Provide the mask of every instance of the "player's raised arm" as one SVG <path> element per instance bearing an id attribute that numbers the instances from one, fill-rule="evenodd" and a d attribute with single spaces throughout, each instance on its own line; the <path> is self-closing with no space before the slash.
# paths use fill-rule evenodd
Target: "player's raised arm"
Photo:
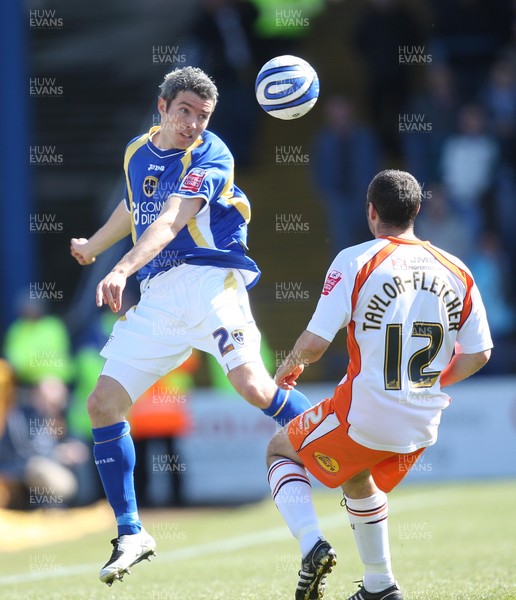
<path id="1" fill-rule="evenodd" d="M 81 265 L 87 265 L 93 263 L 97 255 L 103 252 L 130 233 L 131 227 L 130 213 L 127 210 L 123 199 L 114 210 L 105 224 L 92 236 L 88 239 L 84 238 L 72 238 L 70 245 L 71 254 L 77 261 Z"/>
<path id="2" fill-rule="evenodd" d="M 197 214 L 205 201 L 201 198 L 182 198 L 178 196 L 171 196 L 164 205 L 159 217 L 151 224 L 147 228 L 131 250 L 118 262 L 113 269 L 97 286 L 96 303 L 100 307 L 104 304 L 108 304 L 113 312 L 119 312 L 122 302 L 122 295 L 128 277 L 136 272 L 150 261 L 173 240 L 186 223 Z"/>
<path id="3" fill-rule="evenodd" d="M 306 366 L 319 360 L 329 346 L 330 342 L 315 334 L 305 329 L 298 339 L 292 350 L 279 367 L 275 375 L 275 381 L 280 388 L 285 389 L 291 389 L 296 385 L 296 381 L 303 371 Z"/>

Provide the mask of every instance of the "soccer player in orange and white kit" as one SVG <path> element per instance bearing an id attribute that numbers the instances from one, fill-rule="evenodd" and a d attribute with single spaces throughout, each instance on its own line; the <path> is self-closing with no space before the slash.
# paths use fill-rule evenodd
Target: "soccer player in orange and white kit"
<path id="1" fill-rule="evenodd" d="M 273 500 L 301 547 L 302 563 L 295 600 L 322 599 L 327 576 L 336 562 L 336 553 L 322 535 L 313 505 L 307 471 L 330 488 L 341 486 L 348 515 L 365 573 L 359 590 L 348 600 L 402 600 L 403 596 L 392 573 L 387 524 L 388 508 L 387 495 L 404 477 L 426 447 L 435 443 L 442 411 L 451 401 L 441 389 L 471 376 L 488 361 L 492 344 L 484 306 L 470 271 L 459 259 L 414 236 L 413 225 L 421 204 L 421 188 L 413 176 L 403 171 L 387 170 L 375 175 L 367 191 L 367 220 L 375 239 L 340 251 L 330 267 L 320 299 L 312 319 L 275 375 L 277 385 L 291 390 L 305 365 L 319 360 L 339 330 L 347 326 L 347 345 L 350 358 L 346 374 L 331 397 L 300 414 L 274 436 L 266 452 Z"/>

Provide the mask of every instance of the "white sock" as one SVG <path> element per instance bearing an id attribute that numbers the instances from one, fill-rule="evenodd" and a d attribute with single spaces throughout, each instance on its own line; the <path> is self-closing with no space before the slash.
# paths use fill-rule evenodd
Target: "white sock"
<path id="1" fill-rule="evenodd" d="M 273 499 L 278 509 L 294 537 L 299 541 L 302 557 L 306 556 L 318 540 L 323 538 L 319 525 L 312 499 L 311 486 L 306 469 L 298 464 L 288 459 L 281 459 L 274 462 L 269 469 L 268 477 Z"/>
<path id="2" fill-rule="evenodd" d="M 391 564 L 387 522 L 388 510 L 387 496 L 384 492 L 380 491 L 372 496 L 361 499 L 352 499 L 344 495 L 349 521 L 354 532 L 355 541 L 358 551 L 365 568 L 365 572 L 363 585 L 367 591 L 374 593 L 382 591 L 396 583 L 391 568 Z"/>

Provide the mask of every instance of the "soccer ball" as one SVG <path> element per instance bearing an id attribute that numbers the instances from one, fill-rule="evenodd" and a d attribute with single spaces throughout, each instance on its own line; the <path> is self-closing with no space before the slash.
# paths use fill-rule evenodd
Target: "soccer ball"
<path id="1" fill-rule="evenodd" d="M 299 57 L 288 55 L 283 55 L 274 58 L 265 63 L 257 75 L 255 86 L 255 92 L 258 103 L 268 114 L 279 119 L 288 120 L 300 118 L 309 112 L 315 104 L 319 95 L 319 80 L 316 72 L 310 64 Z"/>

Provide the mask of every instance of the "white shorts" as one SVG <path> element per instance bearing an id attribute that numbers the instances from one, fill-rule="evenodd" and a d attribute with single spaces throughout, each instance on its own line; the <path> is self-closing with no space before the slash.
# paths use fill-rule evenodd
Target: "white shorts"
<path id="1" fill-rule="evenodd" d="M 240 365 L 250 362 L 261 362 L 260 351 L 260 334 L 253 319 L 243 278 L 238 270 L 218 267 L 183 264 L 141 282 L 141 300 L 116 322 L 111 335 L 100 354 L 107 360 L 102 373 L 116 379 L 126 390 L 134 401 L 162 376 L 181 365 L 190 355 L 193 348 L 210 353 L 216 358 L 226 373 Z"/>

